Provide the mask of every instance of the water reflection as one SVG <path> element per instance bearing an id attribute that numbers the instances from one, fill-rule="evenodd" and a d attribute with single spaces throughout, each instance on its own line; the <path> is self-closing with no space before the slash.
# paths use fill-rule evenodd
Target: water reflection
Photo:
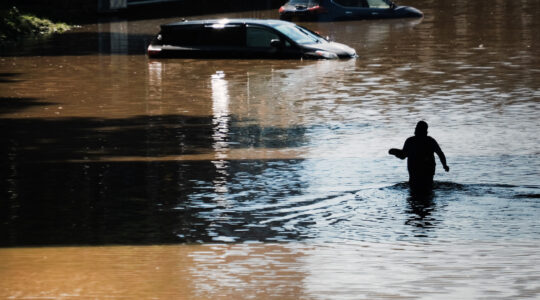
<path id="1" fill-rule="evenodd" d="M 432 214 L 436 208 L 436 204 L 434 200 L 434 195 L 432 191 L 430 194 L 412 195 L 406 199 L 409 206 L 409 211 L 406 212 L 411 215 L 405 223 L 407 225 L 414 226 L 424 230 L 428 229 L 435 226 L 435 222 L 441 222 L 436 218 L 432 217 Z M 416 237 L 428 237 L 427 233 L 416 233 Z"/>
<path id="2" fill-rule="evenodd" d="M 131 58 L 99 57 L 106 68 L 128 64 L 124 69 L 102 71 L 104 78 L 91 83 L 108 87 L 97 93 L 105 102 L 76 103 L 78 113 L 95 114 L 95 105 L 104 105 L 103 117 L 68 117 L 40 118 L 37 109 L 21 101 L 12 114 L 6 112 L 0 122 L 7 130 L 3 143 L 1 164 L 9 171 L 0 175 L 4 199 L 1 232 L 3 246 L 32 245 L 194 243 L 217 242 L 264 242 L 310 240 L 329 242 L 344 241 L 390 241 L 419 239 L 492 238 L 518 231 L 521 237 L 536 236 L 534 218 L 536 207 L 534 201 L 511 202 L 515 195 L 535 195 L 534 159 L 524 167 L 534 139 L 526 138 L 535 125 L 510 133 L 521 143 L 514 143 L 507 149 L 501 147 L 483 148 L 500 135 L 495 131 L 459 152 L 455 148 L 448 153 L 460 153 L 459 180 L 474 179 L 480 170 L 494 172 L 480 176 L 486 181 L 517 180 L 530 183 L 533 188 L 521 191 L 523 184 L 506 188 L 481 185 L 464 189 L 453 184 L 439 192 L 431 202 L 410 201 L 407 188 L 392 185 L 406 178 L 403 168 L 386 159 L 386 150 L 393 136 L 400 138 L 398 116 L 409 118 L 407 108 L 418 103 L 400 102 L 412 87 L 389 86 L 386 81 L 394 77 L 395 65 L 378 73 L 353 61 L 291 61 L 237 61 L 232 67 L 228 61 L 169 60 L 133 62 Z M 444 112 L 453 120 L 473 106 L 451 96 L 445 104 Z M 67 95 L 79 91 L 44 92 L 43 99 L 60 101 L 65 114 L 70 103 Z M 6 93 L 25 91 L 32 82 L 10 82 Z M 517 147 L 523 154 L 499 157 L 495 166 L 491 155 Z M 525 105 L 506 116 L 518 115 L 526 119 L 533 115 Z M 470 126 L 496 126 L 502 120 L 483 117 L 482 124 L 474 123 Z M 439 103 L 426 103 L 418 109 L 424 112 L 437 111 Z M 483 223 L 475 214 L 484 215 L 487 202 L 492 219 Z M 127 75 L 141 70 L 143 66 L 143 84 Z M 530 175 L 502 176 L 509 170 L 524 170 Z M 469 125 L 448 131 L 468 136 Z M 494 232 L 494 221 L 505 223 L 508 227 Z M 488 111 L 495 105 L 486 101 L 477 103 Z M 436 133 L 443 141 L 455 139 L 453 135 Z M 115 74 L 121 74 L 120 79 L 105 83 Z M 454 224 L 469 224 L 458 231 Z M 489 156 L 469 156 L 483 151 Z M 15 113 L 24 112 L 26 119 Z"/>
<path id="3" fill-rule="evenodd" d="M 457 242 L 450 246 L 446 243 L 411 244 L 407 243 L 369 243 L 365 242 L 328 244 L 232 244 L 129 247 L 83 247 L 0 249 L 1 268 L 0 273 L 0 298 L 53 298 L 58 299 L 81 298 L 143 298 L 168 299 L 172 298 L 199 299 L 260 299 L 281 298 L 308 299 L 382 299 L 386 298 L 399 299 L 465 298 L 481 298 L 485 296 L 501 298 L 518 298 L 535 299 L 539 294 L 539 285 L 536 276 L 540 270 L 531 260 L 537 257 L 537 244 L 530 242 L 501 243 L 480 241 L 475 243 Z"/>
<path id="4" fill-rule="evenodd" d="M 415 5 L 427 13 L 421 23 L 371 21 L 302 24 L 356 47 L 361 58 L 349 61 L 216 60 L 148 60 L 144 55 L 144 43 L 156 33 L 159 25 L 177 19 L 158 19 L 86 26 L 62 36 L 3 50 L 0 60 L 0 248 L 0 298 L 170 298 L 213 299 L 272 298 L 328 299 L 387 298 L 538 298 L 538 241 L 540 234 L 538 170 L 539 61 L 535 51 L 538 40 L 538 1 L 520 1 L 509 6 L 507 1 L 448 1 L 420 0 Z M 388 147 L 398 144 L 420 118 L 440 125 L 433 130 L 453 167 L 451 174 L 438 174 L 432 197 L 420 199 L 408 192 L 406 167 L 387 156 Z M 248 16 L 249 12 L 196 17 Z M 265 16 L 268 12 L 253 12 L 254 16 Z M 41 248 L 8 248 L 35 245 Z"/>
<path id="5" fill-rule="evenodd" d="M 160 102 L 162 95 L 162 75 L 163 71 L 162 67 L 162 63 L 157 61 L 148 63 L 148 99 L 149 99 L 148 103 L 150 104 L 153 102 Z M 154 111 L 149 107 L 147 110 L 148 114 L 154 115 L 159 113 L 159 110 Z"/>
<path id="6" fill-rule="evenodd" d="M 426 12 L 426 19 L 303 24 L 358 48 L 361 58 L 347 61 L 211 60 L 149 60 L 143 55 L 144 44 L 167 19 L 94 24 L 34 45 L 2 52 L 0 79 L 3 137 L 0 162 L 7 172 L 1 174 L 2 194 L 6 200 L 2 228 L 4 245 L 35 244 L 76 244 L 232 241 L 279 241 L 316 238 L 332 240 L 342 234 L 351 240 L 409 238 L 414 235 L 407 224 L 447 224 L 456 219 L 446 213 L 446 201 L 465 211 L 480 211 L 456 200 L 458 196 L 470 197 L 478 204 L 493 201 L 500 207 L 515 194 L 536 195 L 539 162 L 537 158 L 538 61 L 533 51 L 536 41 L 533 13 L 536 3 L 525 2 L 506 11 L 499 0 L 488 5 L 462 1 L 438 3 L 426 0 L 418 6 Z M 421 117 L 439 124 L 446 132 L 435 132 L 456 170 L 442 178 L 496 194 L 490 199 L 469 190 L 451 189 L 429 202 L 408 201 L 405 190 L 388 188 L 406 178 L 401 165 L 386 160 L 386 149 Z M 534 202 L 512 203 L 514 214 L 529 207 L 534 216 Z M 474 223 L 486 237 L 495 234 L 488 228 Z M 138 220 L 150 224 L 143 230 L 129 224 Z M 478 19 L 476 14 L 485 8 L 494 13 Z M 490 185 L 509 184 L 511 192 Z M 534 187 L 525 193 L 519 192 L 523 186 Z M 54 214 L 64 215 L 64 221 L 55 219 Z M 535 225 L 525 221 L 519 228 Z"/>
<path id="7" fill-rule="evenodd" d="M 107 23 L 101 23 L 97 24 L 99 53 L 122 54 L 129 54 L 128 24 L 129 24 L 126 20 Z"/>
<path id="8" fill-rule="evenodd" d="M 302 25 L 320 33 L 331 40 L 345 43 L 356 49 L 361 60 L 369 58 L 365 51 L 371 51 L 372 48 L 384 47 L 388 47 L 388 42 L 401 36 L 407 35 L 412 33 L 416 26 L 420 25 L 423 20 L 422 18 L 406 19 L 377 20 L 369 21 L 326 22 L 318 23 L 303 23 Z"/>
<path id="9" fill-rule="evenodd" d="M 231 298 L 301 298 L 305 296 L 302 284 L 307 275 L 303 269 L 303 260 L 306 250 L 301 247 L 290 247 L 285 244 L 234 244 L 232 245 L 212 245 L 193 252 L 191 256 L 195 263 L 190 268 L 190 273 L 201 280 L 195 281 L 193 286 L 196 296 L 204 299 Z"/>
<path id="10" fill-rule="evenodd" d="M 228 171 L 227 153 L 229 149 L 229 124 L 230 120 L 228 87 L 225 78 L 225 73 L 222 71 L 218 71 L 211 76 L 212 101 L 213 121 L 213 132 L 212 137 L 214 141 L 213 146 L 215 154 L 215 160 L 212 161 L 216 169 L 217 176 L 213 181 L 216 194 L 219 195 L 217 201 L 224 205 L 224 196 L 228 191 L 227 185 L 228 179 Z"/>
<path id="11" fill-rule="evenodd" d="M 219 71 L 211 76 L 212 102 L 214 132 L 212 136 L 214 140 L 213 148 L 218 159 L 222 159 L 226 158 L 226 152 L 228 148 L 229 123 L 230 119 L 229 102 L 230 101 L 229 97 L 227 81 L 225 79 L 225 74 L 223 71 Z"/>

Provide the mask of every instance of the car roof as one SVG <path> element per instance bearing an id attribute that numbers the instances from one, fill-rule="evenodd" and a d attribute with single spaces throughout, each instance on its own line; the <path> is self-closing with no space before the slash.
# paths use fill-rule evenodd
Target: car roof
<path id="1" fill-rule="evenodd" d="M 198 25 L 202 25 L 223 24 L 223 25 L 230 24 L 241 24 L 264 25 L 274 27 L 278 25 L 284 25 L 282 24 L 291 25 L 295 24 L 287 21 L 272 19 L 257 19 L 243 18 L 239 18 L 229 19 L 225 18 L 223 19 L 216 19 L 194 20 L 185 20 L 161 25 L 161 28 L 166 28 L 182 26 Z"/>

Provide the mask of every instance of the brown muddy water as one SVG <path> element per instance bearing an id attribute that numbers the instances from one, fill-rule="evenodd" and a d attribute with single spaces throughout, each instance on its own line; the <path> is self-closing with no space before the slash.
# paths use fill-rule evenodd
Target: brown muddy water
<path id="1" fill-rule="evenodd" d="M 181 19 L 120 20 L 84 26 L 66 34 L 35 42 L 26 41 L 2 52 L 0 58 L 0 299 L 536 299 L 540 298 L 540 139 L 540 50 L 540 1 L 510 1 L 418 0 L 399 3 L 414 6 L 426 13 L 423 19 L 383 20 L 301 24 L 355 48 L 360 57 L 345 61 L 147 59 L 144 49 L 161 24 Z M 437 169 L 433 194 L 419 198 L 408 193 L 406 163 L 387 155 L 388 148 L 401 146 L 421 118 L 430 123 L 430 135 L 436 138 L 448 158 L 450 173 Z M 197 18 L 234 17 L 278 18 L 275 10 L 193 17 Z"/>

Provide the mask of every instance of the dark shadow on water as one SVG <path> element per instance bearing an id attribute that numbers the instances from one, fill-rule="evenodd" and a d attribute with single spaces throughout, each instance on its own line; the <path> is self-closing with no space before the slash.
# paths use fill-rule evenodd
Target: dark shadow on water
<path id="1" fill-rule="evenodd" d="M 434 202 L 435 195 L 433 191 L 418 193 L 411 192 L 409 197 L 407 199 L 408 206 L 408 210 L 405 212 L 409 214 L 409 217 L 405 223 L 407 225 L 422 228 L 429 228 L 434 226 L 435 219 L 431 217 L 432 213 L 435 211 L 436 207 L 435 200 Z"/>
<path id="2" fill-rule="evenodd" d="M 438 181 L 434 181 L 432 189 L 428 190 L 418 193 L 416 193 L 410 190 L 409 182 L 401 182 L 391 186 L 382 189 L 390 189 L 395 190 L 408 191 L 411 195 L 411 196 L 415 195 L 419 196 L 426 195 L 432 195 L 438 191 L 463 191 L 470 190 L 474 185 L 456 183 L 452 182 Z M 481 185 L 484 186 L 486 185 Z"/>
<path id="3" fill-rule="evenodd" d="M 41 39 L 33 40 L 26 40 L 5 46 L 0 52 L 0 57 L 46 56 L 66 56 L 103 55 L 146 55 L 147 47 L 154 37 L 154 34 L 139 34 L 115 32 L 86 32 L 75 29 L 75 30 Z M 156 35 L 160 28 L 155 28 Z"/>
<path id="4" fill-rule="evenodd" d="M 540 194 L 519 194 L 517 195 L 513 196 L 518 199 L 540 199 Z"/>
<path id="5" fill-rule="evenodd" d="M 405 212 L 408 216 L 408 217 L 404 224 L 423 229 L 427 229 L 434 226 L 437 220 L 431 217 L 432 213 L 436 210 L 436 194 L 438 190 L 459 188 L 460 184 L 438 182 L 434 182 L 433 189 L 419 191 L 411 189 L 408 182 L 403 182 L 383 189 L 397 190 L 403 192 L 406 197 L 407 206 Z M 428 235 L 424 232 L 416 233 L 418 237 L 427 236 Z"/>
<path id="6" fill-rule="evenodd" d="M 43 106 L 52 105 L 55 103 L 45 102 L 37 102 L 38 98 L 24 97 L 0 97 L 0 116 L 3 114 L 7 114 L 22 110 L 26 108 L 37 106 Z"/>
<path id="7" fill-rule="evenodd" d="M 78 118 L 42 119 L 31 118 L 19 119 L 0 119 L 0 126 L 5 133 L 2 140 L 2 152 L 9 148 L 9 144 L 17 144 L 16 155 L 24 158 L 25 162 L 54 162 L 121 157 L 160 157 L 176 155 L 197 154 L 211 152 L 216 141 L 214 117 L 193 117 L 178 115 L 160 115 L 158 116 L 141 116 L 123 119 Z M 298 147 L 305 143 L 305 127 L 295 126 L 289 128 L 263 127 L 253 125 L 243 126 L 233 117 L 231 117 L 227 135 L 219 138 L 219 142 L 227 142 L 228 148 L 265 148 Z M 33 99 L 26 99 L 16 105 L 12 105 L 14 109 L 20 109 L 33 104 Z"/>
<path id="8" fill-rule="evenodd" d="M 283 183 L 257 192 L 257 185 L 265 182 L 256 182 L 241 188 L 253 190 L 253 194 L 226 200 L 227 195 L 216 191 L 223 187 L 215 183 L 221 180 L 228 180 L 241 173 L 256 177 L 272 168 L 273 161 L 228 161 L 228 175 L 223 176 L 211 161 L 169 162 L 56 163 L 52 164 L 18 162 L 8 166 L 2 180 L 2 191 L 0 209 L 0 247 L 23 246 L 68 245 L 134 245 L 215 242 L 217 237 L 229 237 L 229 242 L 256 241 L 265 241 L 281 235 L 283 239 L 298 239 L 295 231 L 285 232 L 270 226 L 250 226 L 257 223 L 258 212 L 227 210 L 230 205 L 262 198 L 269 193 L 278 193 L 282 190 L 302 191 L 302 183 Z M 278 162 L 282 166 L 295 167 L 300 161 L 289 160 Z M 222 211 L 219 215 L 214 217 L 215 211 Z"/>
<path id="9" fill-rule="evenodd" d="M 0 73 L 0 83 L 11 83 L 19 81 L 14 78 L 22 74 L 18 73 L 11 73 L 5 72 L 7 73 Z"/>
<path id="10" fill-rule="evenodd" d="M 461 184 L 450 182 L 446 182 L 434 181 L 432 189 L 418 190 L 411 189 L 408 182 L 404 182 L 396 184 L 387 189 L 398 190 L 406 193 L 406 200 L 407 204 L 405 212 L 408 216 L 404 224 L 415 227 L 414 234 L 417 237 L 429 237 L 429 230 L 437 225 L 441 220 L 433 216 L 437 209 L 438 203 L 438 198 L 446 198 L 445 195 L 467 190 L 466 186 Z"/>
<path id="11" fill-rule="evenodd" d="M 271 203 L 281 198 L 301 194 L 306 185 L 299 174 L 301 159 L 220 161 L 213 158 L 192 161 L 158 160 L 162 156 L 213 153 L 216 133 L 212 117 L 191 117 L 170 115 L 156 117 L 144 116 L 122 119 L 77 118 L 67 119 L 0 119 L 3 135 L 0 145 L 0 241 L 1 247 L 60 245 L 153 244 L 216 242 L 216 237 L 227 237 L 226 241 L 235 242 L 272 240 L 276 237 L 292 240 L 299 238 L 296 231 L 284 232 L 270 226 L 259 226 L 257 211 L 228 210 L 232 205 L 246 201 L 259 201 Z M 218 140 L 230 144 L 231 148 L 284 147 L 302 145 L 305 128 L 300 127 L 280 128 L 243 127 L 231 118 L 228 135 Z M 276 182 L 273 178 L 287 179 Z"/>
<path id="12" fill-rule="evenodd" d="M 8 149 L 10 144 L 18 145 L 13 155 L 22 158 L 27 162 L 85 160 L 98 159 L 102 157 L 135 156 L 149 157 L 158 156 L 190 154 L 198 153 L 197 149 L 210 149 L 213 142 L 211 135 L 213 126 L 211 117 L 202 117 L 164 116 L 152 117 L 142 116 L 125 119 L 76 118 L 70 119 L 0 119 L 0 126 L 5 129 L 7 133 L 2 140 L 2 151 Z"/>
<path id="13" fill-rule="evenodd" d="M 436 191 L 464 191 L 468 189 L 468 185 L 451 182 L 437 181 L 435 181 L 433 186 L 433 190 Z"/>
<path id="14" fill-rule="evenodd" d="M 470 184 L 463 186 L 463 190 L 467 192 L 467 194 L 475 196 L 495 196 L 502 197 L 508 199 L 514 199 L 523 201 L 532 200 L 540 198 L 540 194 L 538 194 L 539 186 L 521 186 L 506 184 Z"/>

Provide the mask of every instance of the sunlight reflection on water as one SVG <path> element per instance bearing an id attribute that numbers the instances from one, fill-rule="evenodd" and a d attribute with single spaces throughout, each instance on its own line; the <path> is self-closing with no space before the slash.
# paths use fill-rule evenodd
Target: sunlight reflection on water
<path id="1" fill-rule="evenodd" d="M 4 262 L 0 271 L 0 297 L 21 299 L 40 298 L 70 299 L 74 298 L 115 299 L 123 298 L 192 299 L 336 299 L 429 299 L 438 298 L 451 299 L 462 298 L 473 299 L 487 295 L 495 299 L 532 299 L 540 293 L 538 279 L 539 265 L 531 262 L 538 259 L 537 243 L 523 242 L 507 243 L 477 241 L 473 243 L 463 242 L 451 243 L 373 243 L 359 242 L 312 244 L 214 244 L 191 246 L 107 247 L 0 249 L 0 258 Z"/>

